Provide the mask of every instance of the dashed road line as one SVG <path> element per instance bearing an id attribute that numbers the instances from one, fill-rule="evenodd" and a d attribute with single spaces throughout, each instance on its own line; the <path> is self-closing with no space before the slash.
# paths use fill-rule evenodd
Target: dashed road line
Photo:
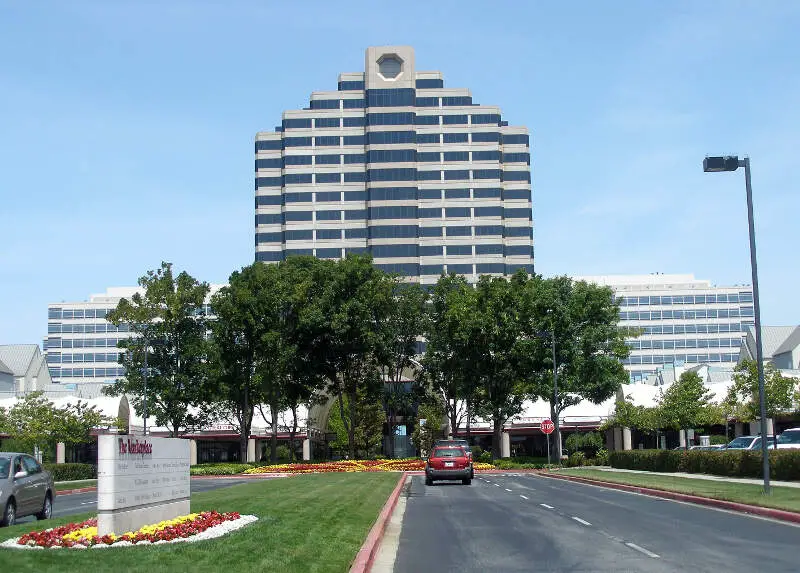
<path id="1" fill-rule="evenodd" d="M 530 499 L 527 496 L 520 494 L 520 497 L 527 500 Z"/>
<path id="2" fill-rule="evenodd" d="M 660 556 L 642 547 L 630 542 L 626 542 L 625 545 L 631 548 L 652 558 L 656 559 L 660 558 Z"/>
<path id="3" fill-rule="evenodd" d="M 494 485 L 497 487 L 501 487 L 500 484 L 495 483 Z"/>
<path id="4" fill-rule="evenodd" d="M 504 489 L 508 492 L 510 492 L 513 490 L 506 488 Z"/>
<path id="5" fill-rule="evenodd" d="M 543 503 L 539 503 L 541 504 L 539 505 L 548 509 L 554 509 L 554 507 Z"/>
<path id="6" fill-rule="evenodd" d="M 591 526 L 592 524 L 578 517 L 573 516 L 572 519 L 586 526 Z"/>

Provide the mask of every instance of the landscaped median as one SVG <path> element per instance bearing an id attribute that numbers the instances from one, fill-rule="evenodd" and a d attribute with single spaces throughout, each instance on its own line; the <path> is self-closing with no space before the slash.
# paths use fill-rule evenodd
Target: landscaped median
<path id="1" fill-rule="evenodd" d="M 216 572 L 221 570 L 241 572 L 253 571 L 308 572 L 347 572 L 381 510 L 402 475 L 397 473 L 364 472 L 306 475 L 302 479 L 280 480 L 262 480 L 192 495 L 192 512 L 213 511 L 257 516 L 259 520 L 223 537 L 194 543 L 190 547 L 185 543 L 115 549 L 113 544 L 101 551 L 88 550 L 82 551 L 52 550 L 26 551 L 0 549 L 1 571 L 56 571 L 64 573 L 94 571 L 140 571 L 150 573 L 171 573 L 175 571 Z M 46 527 L 52 528 L 72 523 L 81 524 L 95 515 L 82 514 L 40 522 L 33 522 L 0 529 L 0 542 Z"/>
<path id="2" fill-rule="evenodd" d="M 247 469 L 243 474 L 284 473 L 296 474 L 315 473 L 344 473 L 367 472 L 391 472 L 424 471 L 425 467 L 425 460 L 418 458 L 403 459 L 353 460 L 341 460 L 332 462 L 312 463 L 302 463 L 269 465 Z M 483 463 L 474 463 L 475 471 L 494 469 L 491 464 Z"/>
<path id="3" fill-rule="evenodd" d="M 563 476 L 584 481 L 592 481 L 596 483 L 618 484 L 628 488 L 644 488 L 658 492 L 669 492 L 696 497 L 701 499 L 688 501 L 702 501 L 703 498 L 766 508 L 771 508 L 796 513 L 798 519 L 792 519 L 793 515 L 783 516 L 800 523 L 800 488 L 773 486 L 771 495 L 767 496 L 763 494 L 761 485 L 726 481 L 638 473 L 607 471 L 601 469 L 577 468 L 559 470 L 545 474 L 555 477 Z M 728 509 L 746 510 L 746 508 L 737 508 L 732 506 Z"/>

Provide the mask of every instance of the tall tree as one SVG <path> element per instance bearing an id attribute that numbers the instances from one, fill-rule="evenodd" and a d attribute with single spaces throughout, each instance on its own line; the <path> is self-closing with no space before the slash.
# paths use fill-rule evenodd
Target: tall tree
<path id="1" fill-rule="evenodd" d="M 718 414 L 711 400 L 713 393 L 707 389 L 701 377 L 695 371 L 686 371 L 681 374 L 679 380 L 670 385 L 661 395 L 659 399 L 659 406 L 665 426 L 685 433 L 685 447 L 688 448 L 688 429 L 715 422 Z"/>
<path id="2" fill-rule="evenodd" d="M 198 281 L 184 271 L 174 277 L 171 263 L 164 262 L 158 270 L 148 272 L 137 281 L 144 291 L 135 293 L 130 299 L 122 298 L 116 308 L 107 315 L 107 320 L 116 326 L 124 326 L 135 335 L 118 343 L 125 352 L 120 356 L 126 375 L 104 391 L 112 395 L 128 394 L 138 415 L 154 416 L 157 425 L 168 427 L 173 437 L 206 424 L 211 412 L 205 409 L 208 373 L 208 343 L 206 338 L 208 323 L 204 303 L 210 289 L 207 283 Z M 146 391 L 144 374 L 145 353 L 148 361 Z M 147 400 L 147 412 L 143 411 L 145 395 Z"/>
<path id="3" fill-rule="evenodd" d="M 598 404 L 612 397 L 620 386 L 630 380 L 620 361 L 630 353 L 625 341 L 626 331 L 619 327 L 619 306 L 610 288 L 573 280 L 565 276 L 543 279 L 535 275 L 528 281 L 521 302 L 521 312 L 523 316 L 523 338 L 532 348 L 529 365 L 533 383 L 532 397 L 550 401 L 552 419 L 555 425 L 555 455 L 561 458 L 560 415 L 565 409 L 585 400 Z M 554 369 L 557 376 L 557 390 L 554 383 Z"/>

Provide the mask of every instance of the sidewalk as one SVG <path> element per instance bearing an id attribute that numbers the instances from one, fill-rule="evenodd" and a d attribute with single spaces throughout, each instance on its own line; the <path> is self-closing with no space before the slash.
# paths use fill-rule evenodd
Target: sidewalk
<path id="1" fill-rule="evenodd" d="M 764 480 L 753 478 L 736 478 L 724 476 L 719 476 L 707 474 L 697 474 L 681 472 L 656 472 L 615 468 L 608 466 L 583 466 L 568 469 L 593 469 L 611 472 L 644 474 L 651 475 L 670 476 L 684 478 L 699 479 L 734 483 L 762 485 Z M 774 480 L 770 480 L 770 486 L 783 487 L 800 488 L 800 482 Z"/>

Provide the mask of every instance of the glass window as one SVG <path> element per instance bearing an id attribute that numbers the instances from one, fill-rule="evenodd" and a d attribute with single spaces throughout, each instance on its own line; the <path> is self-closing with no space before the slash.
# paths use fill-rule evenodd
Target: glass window
<path id="1" fill-rule="evenodd" d="M 341 220 L 341 210 L 317 210 L 316 213 L 316 220 L 320 221 Z"/>
<path id="2" fill-rule="evenodd" d="M 507 256 L 523 256 L 521 255 L 530 256 L 531 254 L 531 245 L 505 245 L 504 255 Z"/>
<path id="3" fill-rule="evenodd" d="M 500 152 L 495 150 L 492 151 L 476 151 L 472 152 L 472 161 L 500 161 Z"/>
<path id="4" fill-rule="evenodd" d="M 344 191 L 344 201 L 366 201 L 367 195 L 366 191 Z M 347 181 L 347 178 L 344 179 Z"/>
<path id="5" fill-rule="evenodd" d="M 472 98 L 469 96 L 449 96 L 447 97 L 442 97 L 442 106 L 472 106 Z"/>
<path id="6" fill-rule="evenodd" d="M 464 133 L 443 133 L 443 143 L 466 143 L 468 140 L 468 134 Z"/>
<path id="7" fill-rule="evenodd" d="M 471 117 L 471 124 L 492 124 L 499 125 L 500 121 L 500 115 L 496 114 L 473 114 Z"/>
<path id="8" fill-rule="evenodd" d="M 471 226 L 450 226 L 446 228 L 446 237 L 467 237 L 471 236 Z"/>
<path id="9" fill-rule="evenodd" d="M 367 209 L 359 209 L 357 210 L 348 210 L 344 211 L 345 215 L 345 220 L 362 220 L 367 218 Z"/>
<path id="10" fill-rule="evenodd" d="M 416 154 L 415 150 L 409 149 L 393 149 L 391 150 L 370 150 L 367 155 L 367 161 L 371 163 L 394 162 L 416 162 Z"/>
<path id="11" fill-rule="evenodd" d="M 415 101 L 416 107 L 439 107 L 439 97 L 417 97 Z"/>
<path id="12" fill-rule="evenodd" d="M 283 129 L 309 129 L 312 127 L 310 118 L 301 118 L 297 119 L 283 119 L 282 124 Z"/>
<path id="13" fill-rule="evenodd" d="M 475 255 L 503 255 L 503 244 L 480 244 L 475 246 Z M 477 234 L 477 228 L 476 226 L 476 236 Z"/>
<path id="14" fill-rule="evenodd" d="M 282 168 L 282 158 L 271 158 L 269 159 L 256 159 L 255 164 L 255 170 L 261 169 Z"/>
<path id="15" fill-rule="evenodd" d="M 369 200 L 374 201 L 387 201 L 410 200 L 417 200 L 417 187 L 388 187 L 386 188 L 372 188 L 369 192 Z"/>
<path id="16" fill-rule="evenodd" d="M 447 245 L 447 256 L 461 256 L 472 255 L 472 245 Z"/>
<path id="17" fill-rule="evenodd" d="M 454 273 L 464 275 L 473 275 L 473 268 L 472 264 L 448 264 L 447 269 L 448 273 Z"/>
<path id="18" fill-rule="evenodd" d="M 531 200 L 531 191 L 527 189 L 505 189 L 503 192 L 503 200 L 517 200 L 522 199 Z"/>
<path id="19" fill-rule="evenodd" d="M 387 238 L 417 238 L 418 234 L 418 227 L 415 225 L 378 225 L 369 227 L 369 237 L 374 239 Z"/>
<path id="20" fill-rule="evenodd" d="M 367 171 L 368 179 L 370 181 L 376 182 L 385 181 L 416 181 L 416 169 L 412 168 L 389 168 L 387 169 L 371 169 Z"/>
<path id="21" fill-rule="evenodd" d="M 363 170 L 358 172 L 344 172 L 344 183 L 358 183 L 366 181 L 366 174 Z"/>
<path id="22" fill-rule="evenodd" d="M 365 239 L 367 236 L 367 228 L 352 228 L 350 229 L 345 229 L 345 239 Z"/>
<path id="23" fill-rule="evenodd" d="M 319 147 L 324 146 L 338 146 L 340 143 L 340 136 L 316 136 L 315 139 L 315 146 Z"/>
<path id="24" fill-rule="evenodd" d="M 490 226 L 475 226 L 475 236 L 503 236 L 503 227 L 498 225 L 492 225 Z"/>
<path id="25" fill-rule="evenodd" d="M 529 145 L 529 136 L 526 134 L 504 134 L 502 137 L 502 144 L 506 145 L 509 144 L 522 144 Z"/>
<path id="26" fill-rule="evenodd" d="M 415 102 L 415 90 L 412 88 L 393 88 L 389 89 L 371 89 L 367 90 L 367 105 L 370 107 L 390 107 L 413 106 Z"/>
<path id="27" fill-rule="evenodd" d="M 313 256 L 313 248 L 291 249 L 286 248 L 285 251 L 285 257 L 294 256 Z"/>
<path id="28" fill-rule="evenodd" d="M 299 240 L 306 241 L 311 241 L 313 238 L 313 230 L 307 229 L 309 230 L 304 229 L 300 230 L 286 230 L 284 236 L 286 241 L 295 241 Z"/>
<path id="29" fill-rule="evenodd" d="M 416 244 L 392 244 L 390 245 L 372 245 L 370 248 L 372 255 L 377 258 L 382 257 L 416 257 L 418 256 Z"/>
<path id="30" fill-rule="evenodd" d="M 340 109 L 339 99 L 328 99 L 326 100 L 311 100 L 310 107 L 312 110 L 317 109 Z M 348 99 L 344 101 L 349 101 Z"/>
<path id="31" fill-rule="evenodd" d="M 419 189 L 418 194 L 419 199 L 432 199 L 436 200 L 441 199 L 441 190 L 437 189 Z"/>
<path id="32" fill-rule="evenodd" d="M 439 115 L 416 115 L 415 121 L 415 125 L 440 125 Z"/>
<path id="33" fill-rule="evenodd" d="M 365 101 L 362 97 L 361 99 L 343 99 L 343 105 L 344 109 L 359 109 L 365 107 Z"/>
<path id="34" fill-rule="evenodd" d="M 501 207 L 497 206 L 498 207 L 475 207 L 475 217 L 500 217 L 503 215 Z"/>
<path id="35" fill-rule="evenodd" d="M 419 256 L 443 256 L 443 246 L 439 245 L 420 245 L 419 250 Z"/>
<path id="36" fill-rule="evenodd" d="M 476 199 L 500 199 L 502 190 L 499 188 L 477 188 L 473 190 L 473 197 Z"/>
<path id="37" fill-rule="evenodd" d="M 469 170 L 444 170 L 444 176 L 445 180 L 469 180 Z"/>
<path id="38" fill-rule="evenodd" d="M 285 211 L 284 215 L 286 222 L 311 221 L 313 213 L 310 211 Z"/>
<path id="39" fill-rule="evenodd" d="M 284 181 L 286 185 L 293 184 L 308 184 L 312 183 L 312 173 L 289 173 L 284 176 Z"/>
<path id="40" fill-rule="evenodd" d="M 416 79 L 415 85 L 417 89 L 424 89 L 443 88 L 443 79 L 425 79 Z"/>
<path id="41" fill-rule="evenodd" d="M 367 247 L 349 247 L 345 248 L 345 254 L 363 254 L 367 253 Z"/>
<path id="42" fill-rule="evenodd" d="M 271 233 L 256 233 L 256 244 L 275 243 L 282 243 L 282 232 L 273 232 Z"/>
<path id="43" fill-rule="evenodd" d="M 445 189 L 445 199 L 470 199 L 470 189 Z"/>
<path id="44" fill-rule="evenodd" d="M 455 161 L 453 162 L 462 161 L 469 161 L 469 152 L 465 151 L 458 151 L 456 152 L 444 152 L 444 161 Z"/>
<path id="45" fill-rule="evenodd" d="M 500 170 L 490 170 L 473 170 L 473 178 L 477 180 L 500 179 Z"/>
<path id="46" fill-rule="evenodd" d="M 364 90 L 364 80 L 347 80 L 338 82 L 338 91 L 357 90 Z"/>
<path id="47" fill-rule="evenodd" d="M 255 142 L 255 148 L 256 152 L 261 151 L 278 150 L 282 149 L 282 140 L 278 139 L 271 140 L 261 140 Z"/>
<path id="48" fill-rule="evenodd" d="M 410 112 L 390 112 L 388 113 L 368 113 L 366 117 L 367 121 L 367 125 L 409 125 L 414 123 L 414 113 Z"/>
<path id="49" fill-rule="evenodd" d="M 308 155 L 288 155 L 283 158 L 284 164 L 288 166 L 299 165 L 312 165 L 312 156 Z"/>
<path id="50" fill-rule="evenodd" d="M 434 208 L 427 208 L 420 207 L 418 210 L 418 215 L 420 219 L 429 218 L 442 218 L 442 209 L 438 207 Z"/>
<path id="51" fill-rule="evenodd" d="M 519 218 L 523 218 L 527 219 L 532 220 L 532 212 L 530 208 L 504 208 L 503 213 L 504 218 L 508 219 Z"/>
<path id="52" fill-rule="evenodd" d="M 315 128 L 336 128 L 340 127 L 340 118 L 315 118 Z"/>
<path id="53" fill-rule="evenodd" d="M 318 173 L 315 175 L 316 183 L 341 183 L 341 173 Z"/>
<path id="54" fill-rule="evenodd" d="M 355 154 L 344 154 L 344 164 L 360 164 L 366 162 L 366 154 L 360 153 Z"/>
<path id="55" fill-rule="evenodd" d="M 440 136 L 437 132 L 432 134 L 417 134 L 417 144 L 433 144 L 440 143 Z"/>
<path id="56" fill-rule="evenodd" d="M 283 139 L 285 147 L 289 147 L 312 146 L 312 137 L 286 137 Z"/>
<path id="57" fill-rule="evenodd" d="M 443 227 L 419 227 L 419 237 L 438 237 L 442 236 L 443 232 Z"/>
<path id="58" fill-rule="evenodd" d="M 449 218 L 462 218 L 470 216 L 470 207 L 448 207 L 445 209 L 446 217 Z"/>
<path id="59" fill-rule="evenodd" d="M 256 189 L 263 187 L 280 187 L 282 184 L 282 177 L 257 177 L 255 180 L 256 185 Z"/>
<path id="60" fill-rule="evenodd" d="M 504 266 L 506 266 L 506 270 L 505 274 L 511 275 L 519 270 L 523 270 L 529 274 L 534 274 L 534 268 L 533 264 L 508 264 Z"/>
<path id="61" fill-rule="evenodd" d="M 440 162 L 440 152 L 417 152 L 417 162 Z"/>
<path id="62" fill-rule="evenodd" d="M 519 181 L 530 182 L 530 171 L 503 171 L 503 181 Z"/>
<path id="63" fill-rule="evenodd" d="M 357 145 L 361 146 L 365 145 L 366 139 L 364 135 L 344 135 L 343 138 L 343 145 L 347 146 L 350 145 Z"/>
<path id="64" fill-rule="evenodd" d="M 468 123 L 468 115 L 443 115 L 443 125 L 459 125 Z"/>
<path id="65" fill-rule="evenodd" d="M 437 181 L 441 180 L 441 171 L 437 170 L 435 171 L 425 170 L 421 170 L 417 172 L 417 181 Z"/>
<path id="66" fill-rule="evenodd" d="M 495 132 L 480 132 L 472 134 L 472 142 L 479 142 L 483 143 L 498 142 L 500 141 L 500 134 Z"/>
<path id="67" fill-rule="evenodd" d="M 312 202 L 313 196 L 311 192 L 302 192 L 298 193 L 294 192 L 290 192 L 288 193 L 284 193 L 283 197 L 286 204 L 291 203 Z"/>
<path id="68" fill-rule="evenodd" d="M 316 194 L 316 202 L 337 202 L 341 200 L 341 194 L 339 191 L 329 192 L 325 192 L 318 191 Z"/>
<path id="69" fill-rule="evenodd" d="M 369 207 L 369 219 L 417 219 L 417 206 L 382 206 L 380 207 Z"/>
<path id="70" fill-rule="evenodd" d="M 505 265 L 502 263 L 478 263 L 476 266 L 476 270 L 477 274 L 503 274 L 505 271 Z"/>
<path id="71" fill-rule="evenodd" d="M 432 265 L 420 265 L 420 275 L 439 275 L 443 274 L 444 270 L 443 265 L 439 264 Z"/>
<path id="72" fill-rule="evenodd" d="M 501 160 L 505 163 L 523 163 L 530 164 L 530 153 L 504 153 Z"/>
<path id="73" fill-rule="evenodd" d="M 343 120 L 343 127 L 365 127 L 365 119 L 362 115 L 358 117 L 346 117 L 342 118 Z"/>
<path id="74" fill-rule="evenodd" d="M 321 258 L 341 258 L 341 248 L 316 248 L 316 257 Z"/>
<path id="75" fill-rule="evenodd" d="M 256 225 L 281 224 L 282 222 L 282 216 L 279 212 L 274 214 L 256 214 L 255 221 Z"/>
<path id="76" fill-rule="evenodd" d="M 257 196 L 255 199 L 255 203 L 256 207 L 265 206 L 282 205 L 282 199 L 281 195 L 269 195 L 267 196 Z"/>
<path id="77" fill-rule="evenodd" d="M 528 237 L 532 238 L 532 228 L 526 226 L 524 227 L 504 227 L 504 237 Z"/>
<path id="78" fill-rule="evenodd" d="M 316 229 L 316 240 L 337 240 L 341 239 L 341 229 Z"/>
<path id="79" fill-rule="evenodd" d="M 22 461 L 28 474 L 31 475 L 41 473 L 42 469 L 38 462 L 32 457 L 27 455 L 22 457 Z"/>
<path id="80" fill-rule="evenodd" d="M 415 263 L 385 263 L 381 264 L 375 264 L 376 267 L 387 273 L 396 274 L 403 276 L 418 276 L 419 272 L 419 265 Z"/>
<path id="81" fill-rule="evenodd" d="M 367 134 L 368 144 L 373 145 L 397 144 L 406 143 L 414 143 L 415 139 L 415 131 L 378 131 L 376 132 L 371 132 Z"/>

